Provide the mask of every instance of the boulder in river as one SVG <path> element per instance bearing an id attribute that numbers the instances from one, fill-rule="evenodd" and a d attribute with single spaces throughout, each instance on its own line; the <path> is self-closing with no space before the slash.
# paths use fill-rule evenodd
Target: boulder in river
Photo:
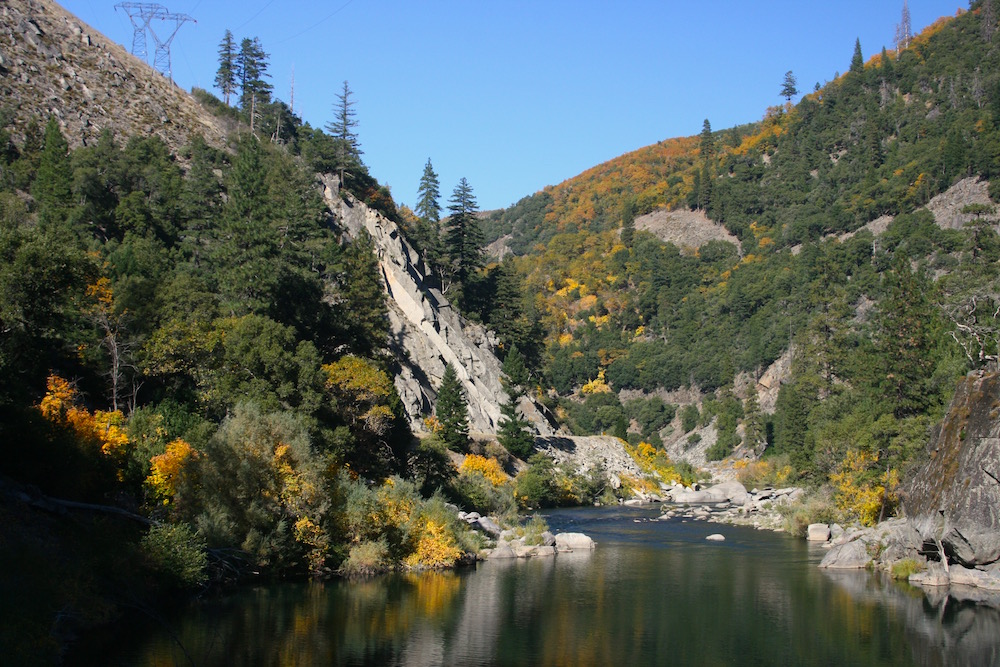
<path id="1" fill-rule="evenodd" d="M 596 546 L 592 538 L 582 533 L 559 533 L 555 535 L 555 546 L 557 550 L 561 552 L 574 551 L 584 551 L 594 549 Z"/>

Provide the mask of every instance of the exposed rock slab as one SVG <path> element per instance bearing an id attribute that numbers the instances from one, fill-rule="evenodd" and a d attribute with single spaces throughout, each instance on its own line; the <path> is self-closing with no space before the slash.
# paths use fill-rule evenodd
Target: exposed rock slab
<path id="1" fill-rule="evenodd" d="M 535 440 L 539 450 L 545 452 L 558 463 L 568 463 L 578 471 L 584 472 L 595 466 L 601 466 L 612 478 L 612 486 L 621 474 L 637 477 L 644 474 L 634 460 L 625 450 L 620 440 L 611 436 L 559 436 L 549 435 Z"/>
<path id="2" fill-rule="evenodd" d="M 973 204 L 993 205 L 988 192 L 989 181 L 981 180 L 977 176 L 963 179 L 944 192 L 932 198 L 925 207 L 934 215 L 936 223 L 941 227 L 947 229 L 960 229 L 974 217 L 969 214 L 962 214 L 962 210 L 966 205 Z"/>
<path id="3" fill-rule="evenodd" d="M 635 219 L 635 229 L 649 231 L 663 241 L 671 243 L 683 249 L 696 249 L 712 240 L 731 242 L 739 249 L 741 245 L 739 239 L 733 235 L 722 225 L 711 220 L 703 211 L 677 210 L 671 211 L 660 209 Z"/>
<path id="4" fill-rule="evenodd" d="M 426 286 L 424 262 L 403 237 L 397 225 L 348 194 L 339 192 L 336 176 L 323 176 L 325 203 L 350 237 L 354 239 L 364 228 L 374 240 L 385 288 L 389 298 L 389 315 L 391 341 L 399 367 L 395 375 L 395 383 L 414 430 L 423 431 L 423 418 L 431 413 L 446 365 L 454 366 L 468 404 L 470 431 L 483 433 L 496 433 L 500 416 L 500 407 L 507 399 L 500 381 L 502 365 L 493 353 L 494 341 L 483 327 L 467 323 L 440 292 Z M 534 424 L 538 434 L 549 435 L 555 431 L 534 404 L 525 399 L 520 405 L 522 413 Z"/>

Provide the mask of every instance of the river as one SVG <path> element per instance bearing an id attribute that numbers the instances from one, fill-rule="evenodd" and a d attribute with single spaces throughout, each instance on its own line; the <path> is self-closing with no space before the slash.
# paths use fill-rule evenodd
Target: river
<path id="1" fill-rule="evenodd" d="M 657 522 L 658 508 L 596 508 L 556 511 L 545 514 L 553 530 L 585 532 L 599 542 L 594 552 L 528 560 L 488 561 L 459 571 L 396 574 L 360 581 L 280 584 L 251 588 L 191 606 L 141 631 L 120 632 L 113 644 L 76 657 L 82 664 L 100 656 L 100 664 L 145 666 L 372 665 L 426 666 L 437 665 L 623 666 L 644 665 L 1000 665 L 1000 610 L 946 596 L 930 599 L 922 591 L 864 572 L 832 573 L 816 568 L 825 550 L 786 535 L 678 519 Z M 723 533 L 725 541 L 705 541 L 711 533 Z"/>

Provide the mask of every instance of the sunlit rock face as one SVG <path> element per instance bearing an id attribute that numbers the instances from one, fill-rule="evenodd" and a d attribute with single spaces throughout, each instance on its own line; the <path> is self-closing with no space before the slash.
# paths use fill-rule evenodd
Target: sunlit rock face
<path id="1" fill-rule="evenodd" d="M 395 375 L 395 383 L 414 430 L 423 430 L 423 418 L 430 414 L 447 364 L 454 366 L 468 402 L 470 430 L 475 433 L 496 433 L 500 416 L 500 407 L 507 399 L 500 382 L 501 364 L 493 352 L 496 340 L 481 326 L 465 322 L 440 291 L 426 287 L 426 268 L 421 258 L 405 240 L 396 224 L 352 197 L 338 192 L 336 177 L 326 175 L 323 179 L 325 201 L 338 223 L 350 237 L 356 237 L 363 228 L 371 235 L 375 246 L 384 283 L 388 296 L 391 343 L 398 365 Z M 522 400 L 521 410 L 541 435 L 549 435 L 555 432 L 535 405 L 528 400 Z"/>

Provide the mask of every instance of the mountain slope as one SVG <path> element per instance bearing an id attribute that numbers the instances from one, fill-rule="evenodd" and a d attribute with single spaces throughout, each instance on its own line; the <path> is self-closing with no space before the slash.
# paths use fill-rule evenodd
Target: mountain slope
<path id="1" fill-rule="evenodd" d="M 56 117 L 71 146 L 93 144 L 103 130 L 111 130 L 118 136 L 158 136 L 176 152 L 196 134 L 202 135 L 211 146 L 222 146 L 226 130 L 217 119 L 203 109 L 195 100 L 116 44 L 50 0 L 6 0 L 0 10 L 0 97 L 7 112 L 14 115 L 14 136 L 22 136 L 28 122 L 33 118 L 42 126 L 49 115 Z"/>

